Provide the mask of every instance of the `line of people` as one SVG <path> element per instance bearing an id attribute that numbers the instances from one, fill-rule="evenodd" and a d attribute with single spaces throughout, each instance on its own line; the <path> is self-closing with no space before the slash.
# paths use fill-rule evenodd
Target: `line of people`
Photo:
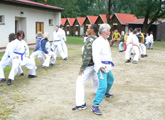
<path id="1" fill-rule="evenodd" d="M 126 62 L 124 63 L 130 63 L 131 61 L 131 54 L 132 56 L 135 52 L 135 55 L 132 63 L 134 64 L 138 64 L 137 63 L 140 59 L 140 57 L 145 58 L 143 57 L 147 57 L 146 51 L 145 40 L 144 35 L 141 31 L 141 28 L 136 28 L 134 31 L 131 27 L 129 30 L 128 36 L 126 42 L 126 47 L 125 56 Z"/>
<path id="2" fill-rule="evenodd" d="M 63 29 L 63 25 L 59 25 L 61 26 L 56 26 L 56 30 L 53 33 L 53 40 L 52 45 L 50 44 L 49 39 L 49 33 L 45 32 L 42 36 L 42 33 L 40 32 L 37 33 L 36 40 L 36 46 L 34 50 L 30 56 L 30 59 L 29 56 L 29 48 L 27 44 L 24 39 L 25 35 L 23 31 L 22 30 L 18 31 L 16 35 L 13 33 L 12 32 L 9 36 L 9 42 L 7 46 L 4 54 L 0 62 L 0 82 L 4 82 L 6 81 L 4 73 L 4 68 L 7 66 L 12 66 L 8 78 L 7 85 L 11 85 L 12 82 L 10 81 L 14 80 L 16 74 L 19 73 L 20 73 L 21 76 L 24 76 L 21 66 L 25 66 L 29 71 L 28 79 L 29 78 L 33 78 L 37 77 L 36 74 L 36 70 L 37 68 L 35 62 L 35 58 L 38 57 L 40 61 L 40 62 L 44 63 L 42 65 L 42 70 L 44 70 L 46 66 L 47 67 L 52 66 L 55 64 L 56 58 L 58 55 L 59 52 L 63 60 L 68 60 L 68 52 L 66 44 L 66 38 L 65 33 Z M 45 58 L 46 56 L 46 60 Z"/>

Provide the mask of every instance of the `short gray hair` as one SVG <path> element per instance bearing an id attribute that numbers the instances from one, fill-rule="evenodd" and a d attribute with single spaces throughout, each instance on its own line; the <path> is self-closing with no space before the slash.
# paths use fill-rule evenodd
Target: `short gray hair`
<path id="1" fill-rule="evenodd" d="M 102 31 L 107 31 L 107 28 L 111 29 L 110 25 L 106 23 L 102 24 L 101 24 L 99 28 L 99 34 L 102 34 L 104 32 Z"/>

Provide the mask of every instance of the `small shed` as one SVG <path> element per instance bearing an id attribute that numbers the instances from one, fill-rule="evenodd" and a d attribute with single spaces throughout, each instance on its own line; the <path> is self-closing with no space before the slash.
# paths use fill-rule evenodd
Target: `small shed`
<path id="1" fill-rule="evenodd" d="M 87 17 L 77 17 L 74 23 L 73 22 L 74 30 L 74 35 L 77 36 L 82 36 L 84 33 L 84 28 L 83 24 L 86 18 Z"/>
<path id="2" fill-rule="evenodd" d="M 88 15 L 85 20 L 84 23 L 84 35 L 85 33 L 87 36 L 88 32 L 87 34 L 87 29 L 89 24 L 95 24 L 96 20 L 97 20 L 98 16 L 90 16 Z"/>
<path id="3" fill-rule="evenodd" d="M 65 29 L 66 33 L 66 35 L 71 36 L 75 35 L 74 34 L 74 31 L 73 24 L 75 20 L 75 18 L 67 18 L 64 29 Z"/>

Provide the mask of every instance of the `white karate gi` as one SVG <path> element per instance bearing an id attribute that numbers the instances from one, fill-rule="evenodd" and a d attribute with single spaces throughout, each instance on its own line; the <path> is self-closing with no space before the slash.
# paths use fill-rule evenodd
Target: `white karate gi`
<path id="1" fill-rule="evenodd" d="M 18 72 L 18 68 L 20 64 L 21 66 L 24 65 L 28 70 L 29 68 L 29 75 L 36 75 L 36 71 L 35 70 L 36 68 L 34 60 L 28 58 L 29 54 L 29 48 L 27 44 L 24 40 L 20 40 L 16 39 L 17 40 L 14 40 L 12 44 L 13 44 L 11 48 L 10 49 L 10 57 L 12 58 L 12 62 L 15 64 L 12 64 L 12 68 L 11 70 L 8 78 L 12 80 L 14 80 L 14 78 L 16 74 Z M 23 55 L 20 55 L 21 54 Z"/>
<path id="2" fill-rule="evenodd" d="M 151 43 L 150 48 L 153 48 L 153 42 L 154 44 L 153 36 L 154 35 L 150 34 L 150 45 Z"/>
<path id="3" fill-rule="evenodd" d="M 12 46 L 12 42 L 8 43 L 8 44 L 6 48 L 5 52 L 0 62 L 0 78 L 5 78 L 4 73 L 4 68 L 7 66 L 11 66 L 12 64 L 12 58 L 10 56 L 10 51 L 8 50 L 10 50 Z M 21 73 L 19 74 L 23 73 L 21 66 L 19 65 L 18 69 L 18 73 Z"/>
<path id="4" fill-rule="evenodd" d="M 131 51 L 133 47 L 133 43 L 132 45 L 133 41 L 133 38 L 132 40 L 133 34 L 134 33 L 130 32 L 126 43 L 127 47 L 125 54 L 125 59 L 128 60 L 131 58 Z"/>
<path id="5" fill-rule="evenodd" d="M 134 61 L 138 61 L 138 60 L 140 57 L 140 49 L 138 37 L 134 34 L 132 37 L 133 49 L 135 52 Z"/>
<path id="6" fill-rule="evenodd" d="M 61 59 L 65 59 L 67 57 L 66 53 L 65 55 L 62 49 L 61 40 L 63 40 L 63 34 L 62 30 L 59 29 L 56 33 L 56 31 L 53 32 L 53 42 L 51 48 L 55 53 L 56 57 L 55 55 L 55 60 L 56 62 L 56 58 L 58 54 L 59 51 L 61 57 L 63 58 Z"/>
<path id="7" fill-rule="evenodd" d="M 60 28 L 58 29 L 60 30 L 62 34 L 62 38 L 61 43 L 63 51 L 67 58 L 68 56 L 68 51 L 66 43 L 66 35 L 64 30 Z"/>

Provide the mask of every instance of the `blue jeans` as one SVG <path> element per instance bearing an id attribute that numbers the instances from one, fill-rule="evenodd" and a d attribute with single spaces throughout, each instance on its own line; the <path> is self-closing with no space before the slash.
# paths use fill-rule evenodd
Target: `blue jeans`
<path id="1" fill-rule="evenodd" d="M 108 73 L 104 73 L 101 71 L 99 71 L 98 74 L 99 83 L 99 87 L 96 94 L 94 101 L 94 105 L 99 105 L 102 101 L 106 93 L 110 93 L 109 92 L 113 84 L 114 80 L 114 78 L 112 73 L 110 70 Z"/>
<path id="2" fill-rule="evenodd" d="M 120 42 L 119 47 L 119 51 L 123 51 L 124 50 L 123 43 L 124 42 Z"/>

